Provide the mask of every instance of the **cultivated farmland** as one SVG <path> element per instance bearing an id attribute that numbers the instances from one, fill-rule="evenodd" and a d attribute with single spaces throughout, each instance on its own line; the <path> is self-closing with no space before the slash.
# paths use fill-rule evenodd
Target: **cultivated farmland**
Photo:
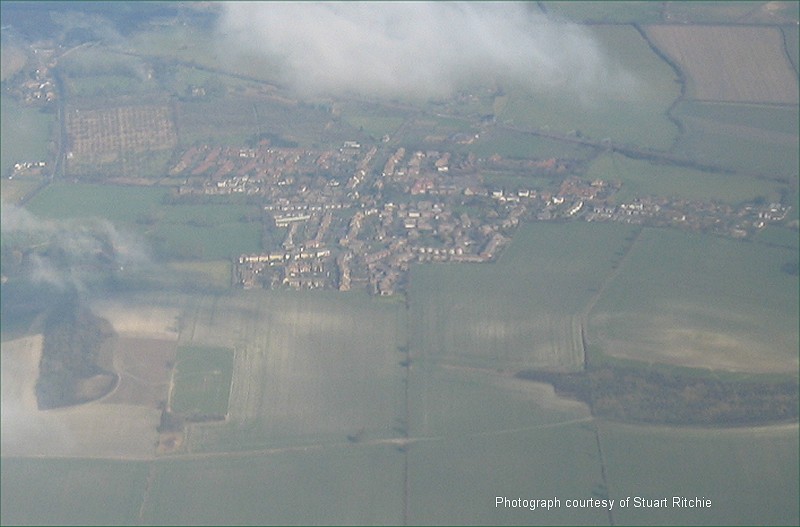
<path id="1" fill-rule="evenodd" d="M 193 451 L 241 450 L 311 441 L 340 442 L 363 429 L 365 438 L 394 436 L 392 428 L 402 413 L 403 354 L 398 350 L 405 342 L 402 304 L 368 297 L 364 294 L 268 292 L 252 291 L 229 295 L 199 297 L 186 314 L 180 342 L 192 346 L 234 346 L 235 351 L 228 421 L 221 425 L 200 425 L 189 427 L 188 448 Z"/>
<path id="2" fill-rule="evenodd" d="M 645 196 L 675 197 L 691 200 L 716 200 L 727 203 L 734 204 L 759 198 L 780 202 L 781 191 L 785 186 L 773 181 L 759 180 L 751 177 L 735 174 L 724 174 L 705 172 L 691 168 L 656 164 L 643 160 L 634 160 L 615 153 L 601 155 L 593 161 L 585 175 L 586 180 L 602 179 L 607 180 L 619 179 L 623 183 L 621 191 L 614 198 L 619 202 L 628 201 Z"/>
<path id="3" fill-rule="evenodd" d="M 175 365 L 174 384 L 169 403 L 171 410 L 177 413 L 192 416 L 213 416 L 218 419 L 224 417 L 228 411 L 228 399 L 230 388 L 233 363 L 233 349 L 191 346 L 179 348 Z"/>
<path id="4" fill-rule="evenodd" d="M 798 424 L 733 429 L 678 429 L 662 427 L 634 426 L 600 422 L 598 426 L 607 469 L 609 496 L 617 499 L 629 496 L 641 496 L 650 499 L 675 496 L 704 497 L 712 500 L 712 508 L 660 509 L 627 508 L 614 510 L 614 523 L 625 525 L 665 524 L 680 525 L 740 525 L 751 524 L 796 525 L 800 519 L 798 503 Z"/>
<path id="5" fill-rule="evenodd" d="M 166 105 L 137 105 L 106 108 L 88 109 L 71 108 L 66 111 L 66 128 L 68 137 L 67 170 L 70 175 L 101 175 L 105 171 L 105 176 L 142 176 L 141 163 L 151 161 L 154 166 L 147 166 L 149 175 L 158 175 L 157 169 L 160 162 L 166 163 L 169 156 L 145 156 L 155 152 L 172 150 L 177 144 L 177 136 L 170 107 Z M 161 169 L 166 172 L 165 166 Z"/>
<path id="6" fill-rule="evenodd" d="M 497 263 L 488 266 L 441 264 L 419 266 L 412 269 L 409 297 L 411 308 L 411 348 L 417 354 L 454 363 L 491 367 L 538 368 L 574 370 L 583 366 L 583 350 L 581 340 L 581 313 L 611 272 L 616 260 L 625 250 L 626 238 L 632 235 L 631 227 L 606 224 L 534 224 L 523 226 L 515 235 L 514 241 Z"/>
<path id="7" fill-rule="evenodd" d="M 691 96 L 696 99 L 717 101 L 798 104 L 798 79 L 784 52 L 783 37 L 779 29 L 764 27 L 704 26 L 684 26 L 660 25 L 648 27 L 647 31 L 653 41 L 682 68 L 688 77 Z"/>
<path id="8" fill-rule="evenodd" d="M 770 247 L 706 235 L 658 229 L 645 229 L 620 267 L 619 272 L 590 313 L 588 341 L 599 345 L 605 354 L 645 361 L 713 369 L 750 372 L 794 373 L 798 366 L 798 277 L 782 271 L 782 266 L 796 259 L 796 250 L 778 247 Z"/>

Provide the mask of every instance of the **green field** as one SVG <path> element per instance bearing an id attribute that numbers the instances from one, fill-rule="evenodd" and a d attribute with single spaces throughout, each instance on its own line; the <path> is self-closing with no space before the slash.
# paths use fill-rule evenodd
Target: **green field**
<path id="1" fill-rule="evenodd" d="M 797 250 L 800 246 L 800 238 L 798 234 L 798 230 L 784 227 L 770 225 L 759 232 L 755 238 L 756 242 L 764 243 L 770 245 L 777 245 Z"/>
<path id="2" fill-rule="evenodd" d="M 51 133 L 54 121 L 54 114 L 43 113 L 39 109 L 23 107 L 4 93 L 0 98 L 2 109 L 0 113 L 0 134 L 2 138 L 0 145 L 0 177 L 7 177 L 16 162 L 48 161 L 48 145 L 51 139 Z"/>
<path id="3" fill-rule="evenodd" d="M 594 153 L 594 149 L 566 142 L 545 138 L 501 128 L 495 128 L 483 134 L 467 149 L 480 157 L 489 157 L 495 154 L 510 158 L 549 158 L 554 157 L 572 159 L 584 159 L 589 157 Z"/>
<path id="4" fill-rule="evenodd" d="M 186 415 L 194 414 L 224 416 L 228 413 L 228 403 L 232 374 L 234 353 L 232 349 L 194 346 L 179 347 L 176 359 L 173 390 L 170 396 L 170 406 L 174 412 Z"/>
<path id="5" fill-rule="evenodd" d="M 710 498 L 713 503 L 711 509 L 619 509 L 614 515 L 615 524 L 621 525 L 796 525 L 800 519 L 798 503 L 798 425 L 735 429 L 675 429 L 656 427 L 641 427 L 600 422 L 599 426 L 610 496 L 617 499 L 629 496 L 642 496 L 650 499 L 677 496 Z"/>
<path id="6" fill-rule="evenodd" d="M 420 265 L 412 268 L 409 296 L 411 307 L 411 348 L 418 354 L 457 363 L 494 367 L 577 369 L 583 365 L 583 351 L 580 342 L 581 314 L 611 271 L 633 232 L 630 226 L 576 223 L 555 224 L 535 223 L 522 226 L 517 232 L 511 245 L 496 264 L 442 264 Z"/>
<path id="7" fill-rule="evenodd" d="M 760 198 L 773 202 L 781 202 L 781 190 L 787 186 L 774 181 L 756 179 L 744 175 L 707 172 L 690 168 L 656 164 L 643 160 L 631 159 L 619 154 L 602 154 L 592 162 L 585 175 L 586 180 L 603 179 L 607 181 L 619 180 L 624 184 L 614 200 L 618 202 L 627 202 L 639 197 L 649 196 L 670 197 L 693 200 L 715 200 L 731 204 L 735 204 Z"/>
<path id="8" fill-rule="evenodd" d="M 233 205 L 172 205 L 164 202 L 169 191 L 162 187 L 128 187 L 93 184 L 77 184 L 55 183 L 40 192 L 28 205 L 32 213 L 45 218 L 56 219 L 99 217 L 107 219 L 114 224 L 137 232 L 146 237 L 156 254 L 169 259 L 212 260 L 228 259 L 243 253 L 258 252 L 261 247 L 261 229 L 260 224 L 242 220 L 257 212 L 257 206 Z"/>
<path id="9" fill-rule="evenodd" d="M 672 145 L 679 131 L 667 117 L 665 112 L 680 94 L 673 70 L 652 51 L 642 36 L 630 26 L 607 26 L 597 25 L 590 28 L 611 62 L 633 77 L 626 80 L 623 73 L 599 84 L 609 87 L 601 89 L 576 89 L 563 86 L 539 90 L 519 84 L 508 86 L 508 102 L 497 118 L 498 122 L 562 133 L 578 130 L 586 137 L 597 140 L 610 138 L 614 141 L 641 146 L 667 149 Z"/>
<path id="10" fill-rule="evenodd" d="M 676 145 L 675 152 L 704 163 L 713 164 L 745 173 L 771 177 L 777 176 L 790 181 L 797 182 L 799 158 L 798 149 L 798 123 L 800 119 L 797 106 L 781 107 L 762 105 L 747 105 L 716 103 L 701 103 L 687 101 L 678 105 L 674 114 L 684 123 L 685 131 Z"/>
<path id="11" fill-rule="evenodd" d="M 301 524 L 313 525 L 326 524 L 357 525 L 400 524 L 402 520 L 402 455 L 389 445 L 351 445 L 345 440 L 344 444 L 315 448 L 280 450 L 257 456 L 210 457 L 206 460 L 176 460 L 156 464 L 156 474 L 145 516 L 146 524 L 204 524 L 227 525 Z"/>
<path id="12" fill-rule="evenodd" d="M 32 213 L 43 218 L 56 219 L 85 218 L 103 218 L 113 223 L 133 223 L 142 216 L 160 207 L 167 193 L 164 189 L 153 187 L 127 187 L 106 185 L 86 184 L 53 183 L 35 196 L 27 206 Z"/>
<path id="13" fill-rule="evenodd" d="M 57 459 L 7 458 L 3 457 L 0 467 L 3 491 L 0 495 L 0 521 L 5 525 L 19 524 L 40 525 L 105 525 L 136 524 L 138 517 L 138 511 L 144 492 L 148 469 L 147 463 L 84 459 Z"/>
<path id="14" fill-rule="evenodd" d="M 619 24 L 630 23 L 655 23 L 661 21 L 662 5 L 656 2 L 644 1 L 615 2 L 580 1 L 548 1 L 542 3 L 546 9 L 548 14 L 559 17 L 563 17 L 576 22 L 604 23 L 609 24 L 615 23 Z"/>
<path id="15" fill-rule="evenodd" d="M 393 428 L 401 415 L 403 367 L 399 364 L 405 356 L 397 349 L 405 343 L 404 311 L 402 303 L 370 297 L 364 293 L 250 291 L 198 298 L 184 318 L 185 329 L 181 334 L 181 343 L 193 346 L 234 346 L 236 350 L 228 421 L 223 425 L 191 427 L 187 441 L 193 451 L 247 450 L 310 443 L 339 443 L 363 429 L 365 440 L 395 436 Z"/>
<path id="16" fill-rule="evenodd" d="M 781 248 L 696 233 L 686 233 L 663 229 L 645 229 L 633 246 L 628 258 L 620 265 L 618 274 L 601 296 L 590 315 L 588 339 L 609 355 L 646 361 L 724 370 L 784 373 L 796 372 L 798 363 L 798 277 L 781 271 L 786 262 L 797 261 L 796 249 Z"/>

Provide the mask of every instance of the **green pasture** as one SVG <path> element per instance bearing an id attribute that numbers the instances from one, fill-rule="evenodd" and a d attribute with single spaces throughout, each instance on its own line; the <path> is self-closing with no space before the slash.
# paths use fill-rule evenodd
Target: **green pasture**
<path id="1" fill-rule="evenodd" d="M 565 18 L 573 22 L 614 24 L 635 23 L 657 23 L 661 21 L 662 5 L 656 2 L 644 1 L 617 2 L 578 1 L 548 1 L 542 3 L 548 14 L 557 17 Z"/>
<path id="2" fill-rule="evenodd" d="M 261 228 L 258 224 L 233 222 L 210 225 L 193 225 L 181 222 L 171 223 L 165 222 L 157 225 L 146 233 L 152 238 L 157 252 L 170 259 L 188 260 L 213 260 L 228 259 L 241 254 L 259 252 L 261 248 Z"/>
<path id="3" fill-rule="evenodd" d="M 780 107 L 710 103 L 684 102 L 677 106 L 675 114 L 684 124 L 685 132 L 676 144 L 675 151 L 697 161 L 735 170 L 739 172 L 769 177 L 778 177 L 791 181 L 797 181 L 799 160 L 798 147 L 798 123 L 800 119 L 797 106 L 789 107 Z"/>
<path id="4" fill-rule="evenodd" d="M 148 469 L 147 463 L 85 459 L 4 458 L 0 466 L 3 490 L 0 494 L 0 518 L 3 525 L 112 525 L 137 523 L 139 508 L 144 492 Z"/>
<path id="5" fill-rule="evenodd" d="M 756 1 L 745 1 L 721 2 L 713 1 L 699 1 L 671 3 L 664 9 L 665 16 L 664 21 L 668 23 L 696 23 L 719 24 L 734 23 L 790 24 L 796 22 L 798 15 L 798 6 L 796 2 L 781 2 L 777 10 L 768 9 L 770 2 Z"/>
<path id="6" fill-rule="evenodd" d="M 415 525 L 435 525 L 444 524 L 469 525 L 608 525 L 608 514 L 602 509 L 566 508 L 566 499 L 596 497 L 603 488 L 595 437 L 586 422 L 555 427 L 452 438 L 442 441 L 420 441 L 409 446 L 409 523 Z M 494 505 L 497 496 L 512 498 L 560 498 L 561 506 L 557 509 L 533 511 L 525 508 L 499 508 Z"/>
<path id="7" fill-rule="evenodd" d="M 781 191 L 786 186 L 774 181 L 762 180 L 743 175 L 707 172 L 691 168 L 657 164 L 644 160 L 631 159 L 617 153 L 608 153 L 600 156 L 592 162 L 584 177 L 588 180 L 603 179 L 607 181 L 620 180 L 623 186 L 615 197 L 616 202 L 630 201 L 635 198 L 647 196 L 670 197 L 693 200 L 715 200 L 731 204 L 735 204 L 760 198 L 780 202 Z"/>
<path id="8" fill-rule="evenodd" d="M 746 128 L 745 132 L 758 137 L 759 132 L 772 132 L 796 137 L 800 131 L 800 114 L 797 106 L 786 106 L 751 104 L 743 104 L 720 102 L 704 102 L 689 100 L 684 100 L 676 106 L 676 115 L 680 117 L 692 117 L 705 120 L 712 121 L 719 125 L 728 125 Z"/>
<path id="9" fill-rule="evenodd" d="M 534 223 L 522 226 L 515 234 L 513 241 L 495 264 L 426 264 L 412 267 L 409 292 L 411 348 L 419 355 L 457 363 L 493 367 L 577 369 L 583 365 L 583 353 L 580 338 L 581 314 L 612 270 L 633 232 L 632 227 L 610 224 L 564 223 Z"/>
<path id="10" fill-rule="evenodd" d="M 396 436 L 397 419 L 402 417 L 404 354 L 398 349 L 406 343 L 403 303 L 384 301 L 361 292 L 314 291 L 310 292 L 252 290 L 198 298 L 186 315 L 180 339 L 187 346 L 236 346 L 228 422 L 221 425 L 191 427 L 188 441 L 194 451 L 245 450 L 320 442 L 329 443 L 347 442 L 347 435 L 363 435 L 363 441 Z"/>
<path id="11" fill-rule="evenodd" d="M 170 262 L 169 267 L 178 275 L 190 282 L 207 284 L 208 286 L 220 289 L 227 289 L 231 283 L 231 267 L 232 265 L 230 260 L 211 260 L 207 261 L 182 261 Z"/>
<path id="12" fill-rule="evenodd" d="M 385 135 L 393 135 L 396 130 L 401 126 L 406 119 L 405 112 L 399 109 L 392 111 L 376 105 L 352 103 L 343 103 L 341 106 L 341 117 L 351 126 L 370 136 L 375 140 L 379 140 Z"/>
<path id="13" fill-rule="evenodd" d="M 97 97 L 111 97 L 123 95 L 127 95 L 140 94 L 145 92 L 149 89 L 156 89 L 155 83 L 149 86 L 140 80 L 128 76 L 107 74 L 103 75 L 84 76 L 71 78 L 66 82 L 71 96 L 88 98 Z"/>
<path id="14" fill-rule="evenodd" d="M 589 317 L 588 341 L 597 345 L 608 355 L 632 359 L 721 370 L 781 373 L 796 371 L 798 343 L 798 277 L 782 271 L 784 264 L 797 260 L 796 250 L 696 233 L 688 233 L 665 229 L 645 229 L 635 243 L 614 279 L 600 297 Z"/>
<path id="15" fill-rule="evenodd" d="M 775 225 L 769 225 L 758 233 L 754 239 L 758 242 L 770 245 L 776 245 L 798 250 L 800 247 L 800 235 L 797 229 L 788 228 Z"/>
<path id="16" fill-rule="evenodd" d="M 600 422 L 599 427 L 610 497 L 617 499 L 638 496 L 651 499 L 667 497 L 670 504 L 673 496 L 704 497 L 712 500 L 712 508 L 668 509 L 614 509 L 614 522 L 619 525 L 796 525 L 800 519 L 798 503 L 798 429 L 796 425 L 757 428 L 723 429 L 645 427 Z"/>
<path id="17" fill-rule="evenodd" d="M 309 104 L 293 105 L 259 99 L 228 97 L 218 99 L 181 102 L 177 104 L 176 121 L 180 144 L 186 146 L 201 143 L 242 146 L 251 142 L 261 134 L 277 135 L 287 142 L 296 143 L 300 146 L 317 148 L 323 145 L 340 147 L 344 140 L 360 140 L 361 132 L 347 123 L 334 124 L 329 111 L 317 105 Z"/>
<path id="18" fill-rule="evenodd" d="M 173 25 L 157 27 L 134 33 L 128 41 L 128 45 L 143 55 L 171 58 L 192 63 L 196 63 L 206 67 L 220 66 L 221 61 L 217 53 L 215 40 L 208 38 L 208 29 L 203 28 L 192 25 Z"/>
<path id="19" fill-rule="evenodd" d="M 57 182 L 50 185 L 34 197 L 28 204 L 28 209 L 37 216 L 52 219 L 87 218 L 104 218 L 116 224 L 133 223 L 150 212 L 160 208 L 167 193 L 164 189 L 155 187 L 125 186 Z"/>
<path id="20" fill-rule="evenodd" d="M 226 415 L 228 411 L 228 400 L 231 382 L 234 355 L 233 350 L 226 348 L 191 346 L 178 347 L 175 367 L 173 391 L 170 396 L 170 404 L 173 411 L 183 415 L 200 414 Z"/>
<path id="21" fill-rule="evenodd" d="M 680 94 L 679 86 L 675 81 L 675 73 L 649 46 L 639 33 L 630 26 L 598 26 L 588 28 L 598 41 L 609 62 L 628 74 L 615 74 L 604 82 L 593 82 L 589 86 L 537 88 L 516 83 L 508 86 L 508 102 L 497 118 L 500 123 L 566 134 L 571 131 L 578 131 L 585 137 L 596 140 L 610 139 L 614 141 L 638 146 L 669 149 L 678 134 L 677 127 L 667 118 L 666 111 Z"/>
<path id="22" fill-rule="evenodd" d="M 552 157 L 571 159 L 585 159 L 593 155 L 594 149 L 572 143 L 537 136 L 500 127 L 496 127 L 482 134 L 468 149 L 480 157 L 489 157 L 498 153 L 501 157 L 522 159 L 527 158 L 540 158 L 544 159 Z"/>
<path id="23" fill-rule="evenodd" d="M 353 444 L 346 441 L 340 444 L 280 449 L 258 455 L 224 456 L 193 460 L 170 460 L 158 463 L 144 520 L 147 524 L 282 525 L 296 524 L 311 525 L 331 524 L 354 525 L 402 524 L 403 507 L 403 456 L 394 446 L 385 444 Z"/>
<path id="24" fill-rule="evenodd" d="M 4 94 L 0 98 L 1 109 L 0 114 L 0 171 L 0 177 L 6 177 L 13 168 L 14 164 L 19 162 L 50 161 L 48 147 L 54 122 L 54 114 L 44 113 L 38 109 L 24 107 L 8 96 Z"/>
<path id="25" fill-rule="evenodd" d="M 77 184 L 55 183 L 36 195 L 29 204 L 29 210 L 39 216 L 52 219 L 83 218 L 104 218 L 116 225 L 137 231 L 149 240 L 156 254 L 167 259 L 190 260 L 215 260 L 228 259 L 241 253 L 258 252 L 261 247 L 261 226 L 257 223 L 243 222 L 242 218 L 256 211 L 255 206 L 235 205 L 173 205 L 163 202 L 169 191 L 158 187 L 118 186 L 81 183 Z"/>
<path id="26" fill-rule="evenodd" d="M 187 146 L 197 143 L 205 143 L 223 145 L 243 145 L 259 132 L 259 128 L 253 104 L 249 102 L 227 98 L 211 101 L 194 101 L 177 103 L 176 124 L 180 145 Z"/>

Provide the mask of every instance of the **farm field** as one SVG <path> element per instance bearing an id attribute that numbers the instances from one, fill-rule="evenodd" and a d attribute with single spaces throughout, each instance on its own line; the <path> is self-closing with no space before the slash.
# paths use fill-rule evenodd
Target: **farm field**
<path id="1" fill-rule="evenodd" d="M 379 141 L 384 135 L 392 135 L 403 123 L 406 119 L 404 112 L 397 110 L 391 112 L 378 106 L 365 103 L 361 104 L 353 102 L 348 102 L 337 106 L 343 119 L 351 126 L 374 138 Z"/>
<path id="2" fill-rule="evenodd" d="M 23 107 L 6 95 L 2 95 L 0 101 L 3 110 L 0 114 L 0 132 L 3 138 L 0 153 L 0 177 L 7 177 L 15 163 L 22 162 L 47 161 L 49 156 L 48 147 L 54 122 L 54 115 L 43 113 L 37 109 Z"/>
<path id="3" fill-rule="evenodd" d="M 684 70 L 688 78 L 689 93 L 693 99 L 717 101 L 798 104 L 798 82 L 796 74 L 784 52 L 783 36 L 779 29 L 766 27 L 696 26 L 661 25 L 648 27 L 647 32 L 654 42 Z"/>
<path id="4" fill-rule="evenodd" d="M 782 266 L 796 259 L 796 251 L 695 233 L 685 233 L 663 229 L 644 229 L 616 276 L 600 297 L 589 316 L 588 342 L 599 346 L 608 355 L 645 361 L 712 369 L 751 372 L 794 373 L 798 366 L 798 278 L 782 271 Z"/>
<path id="5" fill-rule="evenodd" d="M 496 79 L 486 67 L 449 97 L 347 95 L 306 99 L 272 83 L 288 75 L 255 34 L 231 32 L 225 3 L 79 4 L 3 2 L 3 77 L 22 59 L 7 56 L 6 40 L 26 42 L 26 76 L 45 63 L 67 96 L 56 104 L 69 111 L 66 176 L 7 177 L 14 162 L 49 160 L 55 147 L 56 117 L 2 96 L 0 188 L 4 206 L 43 185 L 24 207 L 60 234 L 91 238 L 96 228 L 136 257 L 117 265 L 101 234 L 92 260 L 70 257 L 74 245 L 26 243 L 3 273 L 0 384 L 2 392 L 0 524 L 190 525 L 420 525 L 431 524 L 512 525 L 800 525 L 800 427 L 796 422 L 748 428 L 630 425 L 594 416 L 585 403 L 556 395 L 553 385 L 516 378 L 519 371 L 580 372 L 587 365 L 600 371 L 574 383 L 636 369 L 626 382 L 665 372 L 664 383 L 700 379 L 684 391 L 696 401 L 719 383 L 797 382 L 800 359 L 798 248 L 800 125 L 798 2 L 545 2 L 530 3 L 525 9 L 581 24 L 566 35 L 563 76 L 544 86 L 542 71 Z M 742 240 L 686 231 L 582 220 L 567 211 L 586 189 L 570 190 L 554 221 L 533 221 L 497 231 L 509 237 L 496 263 L 413 263 L 393 296 L 370 295 L 357 286 L 398 255 L 378 255 L 384 241 L 399 252 L 429 244 L 471 248 L 516 206 L 534 214 L 568 176 L 623 181 L 615 203 L 649 195 L 739 204 L 750 201 L 792 205 L 787 217 Z M 83 405 L 40 412 L 34 393 L 44 341 L 40 331 L 59 285 L 20 283 L 61 254 L 81 302 L 112 325 L 116 335 L 104 341 L 98 366 L 115 369 L 120 381 L 109 394 Z M 206 176 L 169 172 L 189 147 L 251 147 L 264 138 L 275 147 L 339 150 L 345 141 L 361 142 L 360 155 L 377 147 L 365 182 L 347 186 L 352 170 L 333 163 L 319 181 L 299 175 L 264 195 L 178 196 L 178 187 L 201 184 Z M 353 291 L 245 289 L 233 284 L 231 257 L 280 248 L 289 227 L 275 227 L 261 206 L 286 204 L 285 213 L 334 201 L 323 248 L 358 253 L 352 261 Z M 426 159 L 421 177 L 442 178 L 427 194 L 403 193 L 414 176 L 380 177 L 383 162 L 399 148 L 454 154 L 447 175 Z M 620 498 L 709 497 L 711 509 L 619 509 Z M 562 506 L 552 511 L 495 507 L 495 498 L 561 498 Z M 565 159 L 568 169 L 559 173 L 488 160 L 494 153 L 511 160 Z M 565 507 L 564 499 L 617 499 L 614 510 Z M 296 223 L 295 246 L 305 252 L 319 221 Z M 506 194 L 496 201 L 461 192 L 479 181 Z M 638 155 L 708 165 L 709 171 L 632 159 Z M 340 68 L 366 87 L 373 72 Z M 458 167 L 468 152 L 479 158 L 476 173 Z M 648 399 L 641 383 L 621 397 Z M 536 189 L 540 195 L 513 201 L 517 189 Z M 479 27 L 498 28 L 505 23 L 488 15 Z M 448 85 L 448 67 L 430 83 Z M 365 40 L 386 29 L 362 27 Z M 408 35 L 382 34 L 401 46 Z M 358 239 L 345 233 L 364 221 Z M 521 19 L 509 21 L 516 29 L 532 27 Z M 28 234 L 11 228 L 14 244 Z"/>
<path id="6" fill-rule="evenodd" d="M 618 202 L 623 202 L 646 196 L 673 197 L 691 200 L 715 200 L 731 204 L 736 204 L 746 201 L 751 201 L 760 197 L 772 202 L 781 202 L 781 191 L 786 186 L 774 181 L 760 180 L 739 174 L 722 174 L 702 171 L 690 168 L 656 164 L 643 160 L 630 159 L 619 154 L 610 153 L 601 155 L 592 162 L 584 177 L 589 181 L 599 178 L 608 181 L 618 179 L 624 183 L 614 199 Z"/>
<path id="7" fill-rule="evenodd" d="M 403 456 L 392 444 L 352 444 L 345 441 L 341 444 L 280 449 L 259 455 L 241 455 L 198 457 L 192 459 L 160 460 L 154 464 L 155 476 L 144 510 L 143 521 L 150 524 L 203 524 L 232 525 L 297 524 L 402 524 Z"/>
<path id="8" fill-rule="evenodd" d="M 52 525 L 106 525 L 135 524 L 138 519 L 138 512 L 143 496 L 148 473 L 148 464 L 141 462 L 82 459 L 44 459 L 8 457 L 4 455 L 0 469 L 0 475 L 3 491 L 0 495 L 0 520 L 4 525 L 21 524 Z"/>
<path id="9" fill-rule="evenodd" d="M 758 234 L 755 239 L 758 242 L 770 245 L 777 245 L 797 250 L 800 246 L 800 239 L 798 239 L 798 231 L 795 229 L 786 228 L 774 226 L 768 226 Z"/>
<path id="10" fill-rule="evenodd" d="M 228 406 L 234 355 L 232 349 L 194 346 L 181 346 L 178 351 L 175 361 L 174 384 L 169 403 L 171 410 L 184 415 L 204 415 L 225 416 L 228 412 Z"/>
<path id="11" fill-rule="evenodd" d="M 235 348 L 232 384 L 227 422 L 220 424 L 190 426 L 186 447 L 193 452 L 261 449 L 288 445 L 347 442 L 347 435 L 357 435 L 366 441 L 394 436 L 397 419 L 401 417 L 404 369 L 400 363 L 405 356 L 397 349 L 405 343 L 403 303 L 372 298 L 362 293 L 255 291 L 198 298 L 184 316 L 180 342 L 185 346 L 222 346 Z"/>
<path id="12" fill-rule="evenodd" d="M 572 159 L 586 159 L 594 153 L 594 149 L 578 145 L 545 138 L 501 128 L 495 128 L 481 135 L 469 149 L 470 151 L 481 157 L 489 157 L 495 154 L 509 158 L 549 158 L 554 157 Z"/>
<path id="13" fill-rule="evenodd" d="M 605 460 L 609 494 L 613 498 L 640 496 L 651 499 L 671 496 L 704 497 L 712 500 L 712 507 L 704 509 L 621 509 L 614 512 L 615 524 L 622 525 L 669 524 L 676 525 L 796 525 L 800 519 L 798 503 L 798 424 L 736 429 L 711 429 L 644 427 L 599 422 L 598 426 Z"/>
<path id="14" fill-rule="evenodd" d="M 704 163 L 710 163 L 755 176 L 777 177 L 792 181 L 797 180 L 798 154 L 798 123 L 800 119 L 797 106 L 744 105 L 725 103 L 709 103 L 693 101 L 683 101 L 675 108 L 675 114 L 685 126 L 685 131 L 675 146 L 675 152 Z"/>
<path id="15" fill-rule="evenodd" d="M 103 218 L 115 224 L 131 224 L 147 213 L 159 207 L 167 193 L 164 189 L 151 187 L 127 187 L 81 183 L 73 184 L 57 182 L 50 185 L 38 194 L 27 205 L 28 210 L 37 216 L 50 219 L 89 218 Z"/>
<path id="16" fill-rule="evenodd" d="M 580 336 L 581 314 L 612 269 L 634 231 L 630 226 L 579 223 L 553 224 L 534 223 L 522 226 L 498 262 L 490 265 L 443 264 L 421 265 L 412 268 L 409 294 L 411 349 L 419 356 L 461 364 L 501 368 L 533 368 L 538 367 L 574 370 L 583 366 L 583 353 Z"/>
<path id="17" fill-rule="evenodd" d="M 602 84 L 608 88 L 575 90 L 562 86 L 556 88 L 535 90 L 521 85 L 510 85 L 507 91 L 509 99 L 503 110 L 497 117 L 498 122 L 562 133 L 578 130 L 586 137 L 597 140 L 610 138 L 614 141 L 646 147 L 669 149 L 678 134 L 676 126 L 666 117 L 666 111 L 680 94 L 680 87 L 674 82 L 675 73 L 649 46 L 639 33 L 631 26 L 611 26 L 598 25 L 589 27 L 613 66 L 613 82 L 606 78 Z"/>
<path id="18" fill-rule="evenodd" d="M 542 3 L 549 14 L 564 17 L 572 21 L 607 24 L 621 23 L 655 23 L 662 20 L 662 5 L 648 1 L 614 2 L 580 1 L 547 1 Z"/>
<path id="19" fill-rule="evenodd" d="M 108 219 L 117 227 L 136 232 L 150 241 L 154 253 L 168 259 L 213 261 L 232 257 L 242 253 L 257 252 L 261 249 L 261 226 L 257 223 L 243 222 L 242 218 L 258 211 L 257 206 L 231 205 L 200 205 L 166 204 L 164 200 L 168 194 L 168 190 L 159 187 L 119 186 L 80 183 L 76 184 L 54 183 L 38 194 L 29 204 L 29 210 L 38 216 L 52 219 L 85 218 L 95 217 Z"/>

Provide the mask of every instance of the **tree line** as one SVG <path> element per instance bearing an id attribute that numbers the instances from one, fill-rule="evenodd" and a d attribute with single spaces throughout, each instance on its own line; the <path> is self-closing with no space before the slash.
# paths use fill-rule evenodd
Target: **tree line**
<path id="1" fill-rule="evenodd" d="M 657 371 L 634 366 L 600 366 L 577 373 L 562 373 L 528 370 L 517 373 L 517 377 L 552 384 L 558 394 L 578 399 L 588 404 L 593 415 L 626 422 L 656 424 L 691 425 L 750 425 L 797 420 L 800 399 L 798 379 L 789 379 L 784 381 L 766 380 L 724 380 L 678 372 Z"/>

